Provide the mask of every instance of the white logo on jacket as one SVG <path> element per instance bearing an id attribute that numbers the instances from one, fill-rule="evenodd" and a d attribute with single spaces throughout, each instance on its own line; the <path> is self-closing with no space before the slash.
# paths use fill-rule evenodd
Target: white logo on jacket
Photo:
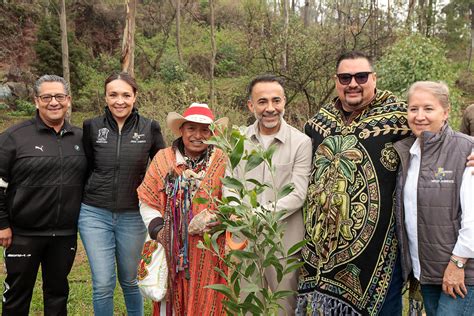
<path id="1" fill-rule="evenodd" d="M 145 134 L 138 134 L 136 131 L 132 137 L 131 143 L 146 143 Z"/>
<path id="2" fill-rule="evenodd" d="M 97 138 L 96 143 L 108 143 L 107 138 L 109 131 L 107 128 L 102 128 L 98 130 L 98 134 Z"/>
<path id="3" fill-rule="evenodd" d="M 437 167 L 439 168 L 435 171 L 434 176 L 435 179 L 431 180 L 432 183 L 454 183 L 454 180 L 447 178 L 452 178 L 453 174 L 453 171 L 451 170 L 446 170 L 442 167 Z"/>
<path id="4" fill-rule="evenodd" d="M 35 149 L 37 149 L 43 152 L 43 147 L 45 146 L 41 145 L 43 146 L 35 146 Z"/>

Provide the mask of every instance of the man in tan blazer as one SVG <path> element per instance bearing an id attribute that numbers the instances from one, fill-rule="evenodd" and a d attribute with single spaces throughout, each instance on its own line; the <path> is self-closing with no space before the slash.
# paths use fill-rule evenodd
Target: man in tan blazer
<path id="1" fill-rule="evenodd" d="M 239 178 L 255 179 L 261 183 L 273 183 L 277 191 L 290 182 L 294 185 L 294 190 L 288 195 L 276 201 L 276 208 L 274 203 L 275 195 L 272 189 L 267 189 L 258 196 L 258 202 L 267 209 L 274 209 L 285 212 L 283 220 L 286 227 L 283 241 L 285 252 L 296 243 L 304 239 L 304 230 L 302 208 L 306 195 L 311 167 L 312 153 L 312 146 L 310 138 L 300 131 L 286 123 L 283 118 L 285 111 L 285 105 L 286 101 L 282 79 L 272 75 L 264 75 L 255 78 L 249 85 L 247 107 L 254 114 L 256 119 L 254 123 L 246 128 L 246 135 L 249 140 L 245 145 L 246 149 L 251 151 L 252 147 L 261 146 L 266 149 L 271 145 L 276 144 L 276 150 L 272 157 L 272 164 L 275 168 L 275 174 L 273 180 L 267 165 L 263 163 L 245 174 L 244 170 L 246 161 L 242 161 L 233 172 L 233 176 Z M 265 278 L 272 290 L 294 290 L 295 294 L 286 298 L 282 303 L 288 315 L 293 315 L 296 307 L 296 293 L 298 280 L 298 270 L 286 275 L 278 286 L 275 270 L 268 268 L 265 272 Z"/>

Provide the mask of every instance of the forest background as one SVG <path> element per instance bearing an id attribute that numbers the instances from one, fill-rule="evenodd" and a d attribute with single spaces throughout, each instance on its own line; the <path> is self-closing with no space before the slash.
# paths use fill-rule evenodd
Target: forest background
<path id="1" fill-rule="evenodd" d="M 451 125 L 457 129 L 462 111 L 468 104 L 474 103 L 474 0 L 196 0 L 20 0 L 14 1 L 0 0 L 0 132 L 16 122 L 32 116 L 35 112 L 32 89 L 35 80 L 44 73 L 63 75 L 70 78 L 73 102 L 72 122 L 80 127 L 84 119 L 104 112 L 103 82 L 110 73 L 126 68 L 134 73 L 140 86 L 137 106 L 143 115 L 158 120 L 169 143 L 172 136 L 165 126 L 167 112 L 181 111 L 193 102 L 208 102 L 218 117 L 228 116 L 233 124 L 241 125 L 253 121 L 253 116 L 246 108 L 246 86 L 255 75 L 273 73 L 286 78 L 286 121 L 299 128 L 326 102 L 334 96 L 335 59 L 343 52 L 355 49 L 364 51 L 374 57 L 378 89 L 388 89 L 403 98 L 408 85 L 418 80 L 442 80 L 450 86 L 452 97 Z M 71 276 L 70 314 L 75 315 L 92 315 L 90 271 L 81 246 Z M 39 277 L 31 309 L 32 314 L 42 314 L 41 281 Z M 116 313 L 120 315 L 126 312 L 120 293 L 116 297 Z"/>

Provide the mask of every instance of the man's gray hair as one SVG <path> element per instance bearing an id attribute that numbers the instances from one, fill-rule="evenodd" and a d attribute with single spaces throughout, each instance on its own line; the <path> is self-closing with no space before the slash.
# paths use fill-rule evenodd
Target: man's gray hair
<path id="1" fill-rule="evenodd" d="M 35 96 L 39 96 L 41 84 L 47 82 L 57 82 L 62 83 L 66 94 L 68 95 L 70 94 L 70 90 L 69 85 L 66 80 L 62 77 L 60 76 L 47 74 L 42 76 L 35 82 L 34 86 L 34 90 Z"/>

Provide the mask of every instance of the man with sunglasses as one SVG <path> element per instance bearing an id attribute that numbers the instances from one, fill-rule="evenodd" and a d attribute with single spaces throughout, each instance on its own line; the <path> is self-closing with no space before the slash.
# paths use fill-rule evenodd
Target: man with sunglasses
<path id="1" fill-rule="evenodd" d="M 303 314 L 309 306 L 325 315 L 402 315 L 401 294 L 402 283 L 392 209 L 397 167 L 399 159 L 391 144 L 409 135 L 406 117 L 406 104 L 387 91 L 376 90 L 376 76 L 369 57 L 360 52 L 354 51 L 341 55 L 337 62 L 335 80 L 337 96 L 328 104 L 324 105 L 316 115 L 306 123 L 305 133 L 312 138 L 314 155 L 307 200 L 304 211 L 306 238 L 309 242 L 302 251 L 304 263 L 300 277 L 297 314 Z"/>
<path id="2" fill-rule="evenodd" d="M 312 139 L 314 156 L 306 204 L 304 209 L 305 221 L 305 237 L 309 243 L 301 250 L 304 263 L 299 278 L 297 315 L 303 315 L 310 306 L 314 313 L 321 312 L 325 315 L 402 315 L 402 278 L 392 210 L 399 158 L 392 144 L 410 134 L 406 116 L 406 104 L 390 92 L 376 90 L 376 76 L 370 58 L 362 52 L 353 51 L 341 55 L 337 61 L 335 80 L 337 96 L 330 103 L 323 105 L 319 111 L 305 126 L 305 133 Z M 470 154 L 468 165 L 474 165 L 474 155 Z"/>
<path id="3" fill-rule="evenodd" d="M 67 82 L 61 77 L 53 75 L 44 75 L 36 81 L 34 88 L 37 112 L 35 118 L 15 125 L 0 134 L 0 245 L 4 247 L 4 257 L 7 275 L 4 283 L 2 315 L 28 315 L 33 290 L 40 264 L 42 268 L 44 315 L 66 315 L 69 288 L 67 277 L 72 267 L 76 251 L 77 241 L 77 221 L 87 167 L 87 162 L 82 145 L 82 130 L 70 125 L 65 118 L 71 99 Z"/>

